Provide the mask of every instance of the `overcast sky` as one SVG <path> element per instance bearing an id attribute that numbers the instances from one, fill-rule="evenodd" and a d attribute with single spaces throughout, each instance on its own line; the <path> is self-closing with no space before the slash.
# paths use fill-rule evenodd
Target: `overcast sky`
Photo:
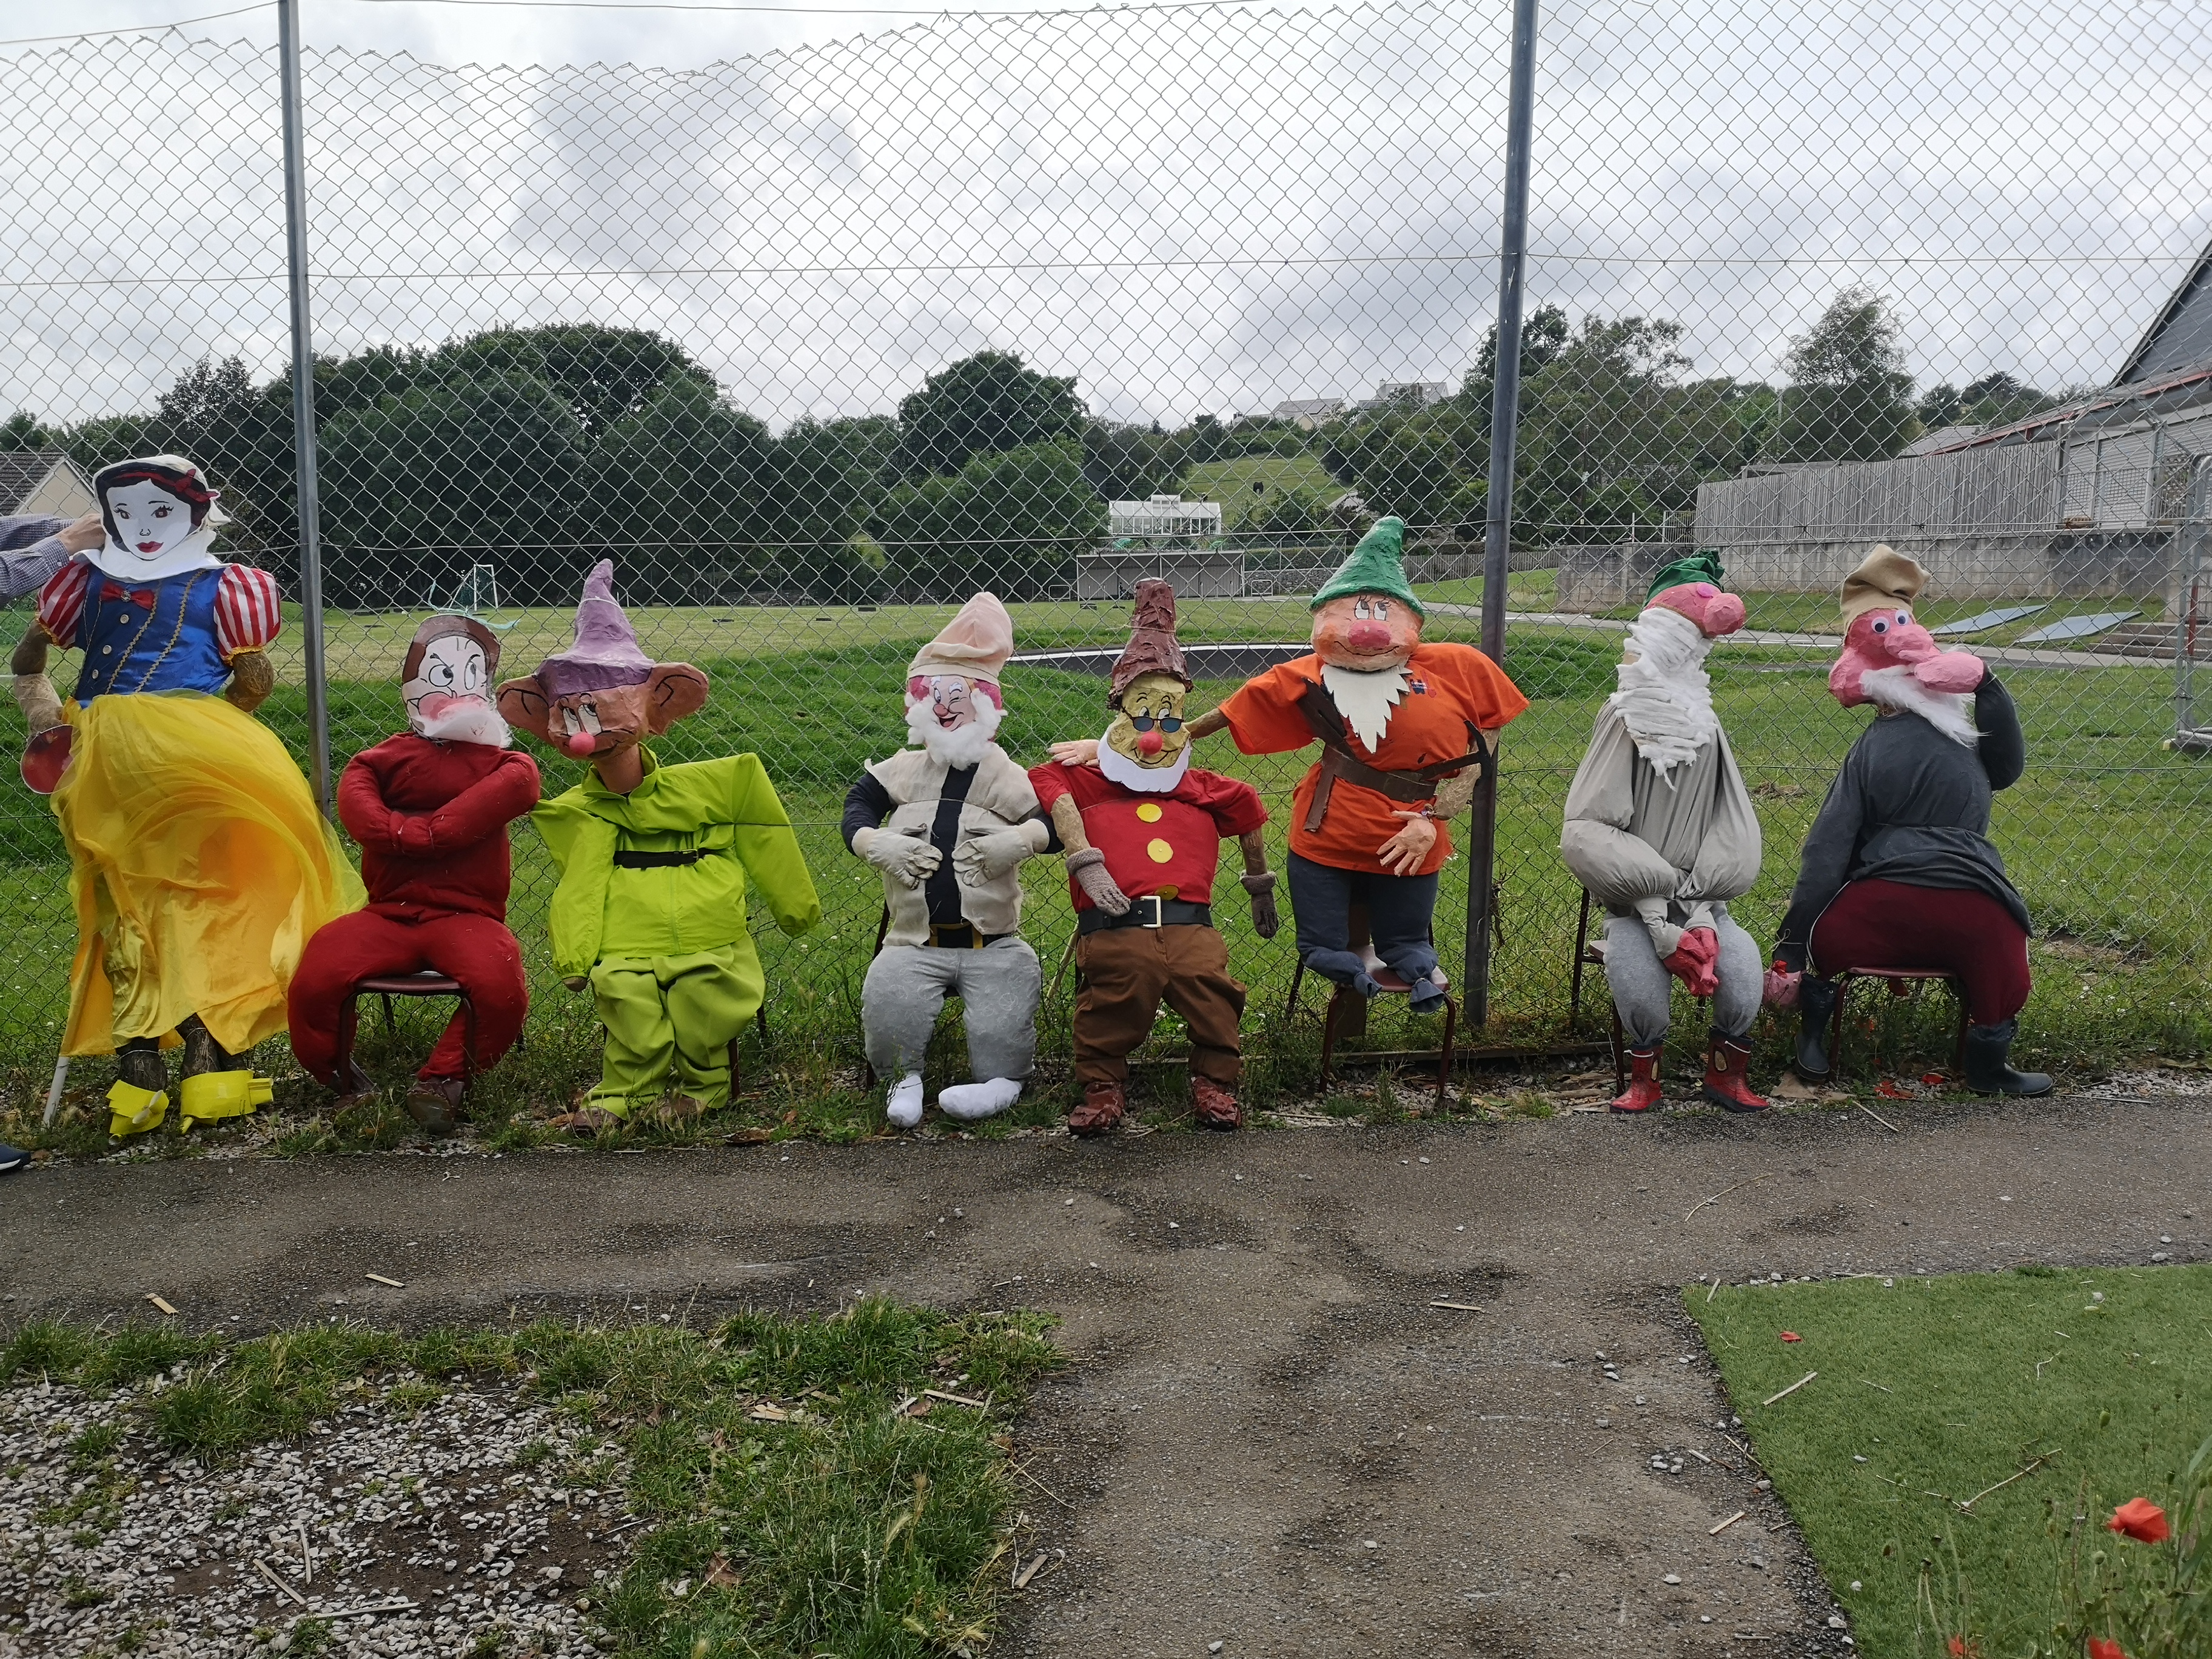
<path id="1" fill-rule="evenodd" d="M 990 344 L 1070 375 L 1101 413 L 1173 422 L 1410 379 L 1457 382 L 1493 313 L 1505 7 L 1411 3 L 1317 12 L 1254 4 L 994 19 L 592 10 L 305 0 L 319 347 L 433 343 L 500 322 L 588 320 L 661 329 L 710 365 L 732 398 L 770 420 L 884 410 L 953 356 Z M 1696 372 L 1778 379 L 1786 345 L 1839 287 L 1863 281 L 1894 297 L 1922 384 L 2003 369 L 2046 387 L 2106 380 L 2212 232 L 2212 4 L 1896 3 L 1717 9 L 1709 0 L 1610 0 L 1545 9 L 1529 295 L 1583 314 L 1677 319 Z M 58 417 L 142 406 L 196 356 L 238 352 L 264 374 L 285 356 L 270 10 L 154 37 L 0 46 L 0 93 L 20 112 L 0 172 L 13 222 L 0 262 L 13 327 L 0 351 L 0 404 Z M 76 0 L 69 17 L 88 30 L 222 10 L 221 0 Z"/>

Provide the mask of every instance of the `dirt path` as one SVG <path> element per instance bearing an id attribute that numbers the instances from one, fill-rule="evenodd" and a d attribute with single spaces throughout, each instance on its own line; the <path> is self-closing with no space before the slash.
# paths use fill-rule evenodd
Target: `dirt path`
<path id="1" fill-rule="evenodd" d="M 758 1305 L 826 1308 L 862 1289 L 946 1304 L 1048 1308 L 1075 1364 L 1041 1395 L 1022 1446 L 1044 1546 L 1066 1551 L 1020 1601 L 1001 1651 L 1075 1659 L 1366 1654 L 1772 1655 L 1849 1652 L 1784 1518 L 1716 1421 L 1728 1414 L 1677 1297 L 1698 1277 L 1991 1268 L 2029 1259 L 2106 1263 L 2212 1255 L 2212 1104 L 2106 1100 L 1911 1110 L 1893 1134 L 1860 1112 L 1628 1123 L 1591 1115 L 1498 1126 L 989 1143 L 763 1146 L 702 1153 L 362 1158 L 292 1164 L 200 1161 L 37 1170 L 0 1184 L 1 1323 L 40 1312 L 135 1316 L 157 1290 L 193 1322 L 253 1328 L 332 1313 L 409 1325 L 551 1310 L 635 1319 Z"/>

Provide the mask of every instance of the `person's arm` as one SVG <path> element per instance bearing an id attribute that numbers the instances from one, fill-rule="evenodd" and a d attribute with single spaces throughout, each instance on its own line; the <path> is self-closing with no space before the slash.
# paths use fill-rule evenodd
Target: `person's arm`
<path id="1" fill-rule="evenodd" d="M 841 837 L 855 854 L 864 855 L 866 844 L 896 805 L 888 790 L 873 773 L 864 769 L 860 779 L 851 787 L 845 799 L 841 824 Z"/>
<path id="2" fill-rule="evenodd" d="M 531 811 L 539 800 L 541 784 L 534 759 L 520 750 L 505 750 L 495 769 L 433 811 L 413 815 L 397 815 L 403 850 L 414 856 L 427 857 L 459 852 L 504 832 L 508 823 Z"/>
<path id="3" fill-rule="evenodd" d="M 1560 846 L 1564 860 L 1579 884 L 1602 905 L 1641 913 L 1655 900 L 1663 908 L 1680 885 L 1682 872 L 1628 827 L 1633 818 L 1635 746 L 1620 715 L 1607 708 L 1601 712 L 1596 729 L 1571 786 L 1566 801 Z M 1662 956 L 1672 951 L 1674 940 L 1669 935 Z"/>
<path id="4" fill-rule="evenodd" d="M 383 798 L 381 781 L 366 753 L 356 756 L 343 769 L 338 785 L 337 806 L 339 821 L 356 842 L 366 848 L 396 854 L 404 851 L 400 840 L 400 816 L 392 812 Z"/>
<path id="5" fill-rule="evenodd" d="M 1112 916 L 1126 914 L 1131 902 L 1105 867 L 1104 854 L 1088 842 L 1079 810 L 1071 793 L 1060 792 L 1052 796 L 1049 812 L 1053 830 L 1065 853 L 1066 867 L 1097 908 Z"/>
<path id="6" fill-rule="evenodd" d="M 1723 902 L 1747 892 L 1758 879 L 1763 860 L 1763 834 L 1756 812 L 1723 730 L 1716 734 L 1720 764 L 1715 787 L 1714 812 L 1692 867 L 1679 885 L 1677 897 L 1693 905 Z"/>
<path id="7" fill-rule="evenodd" d="M 1863 834 L 1867 805 L 1856 744 L 1829 789 L 1801 854 L 1801 870 L 1788 909 L 1778 930 L 1775 959 L 1792 972 L 1803 970 L 1811 932 L 1820 915 L 1845 884 Z"/>
<path id="8" fill-rule="evenodd" d="M 734 827 L 733 845 L 752 880 L 765 896 L 781 929 L 788 936 L 805 933 L 822 921 L 822 907 L 794 832 L 765 769 L 757 755 L 732 757 L 728 818 Z"/>
<path id="9" fill-rule="evenodd" d="M 275 675 L 265 652 L 281 629 L 281 598 L 276 580 L 266 572 L 248 565 L 225 564 L 219 580 L 215 608 L 215 631 L 217 647 L 232 676 L 222 694 L 234 706 L 249 714 L 256 710 L 275 688 Z"/>
<path id="10" fill-rule="evenodd" d="M 2025 770 L 2025 741 L 2016 708 L 2009 693 L 1991 672 L 1986 672 L 1975 693 L 1975 724 L 1982 735 L 1977 750 L 1993 790 L 2003 790 L 2017 781 Z"/>
<path id="11" fill-rule="evenodd" d="M 27 515 L 0 519 L 0 603 L 12 602 L 45 586 L 75 555 L 100 546 L 105 539 L 105 527 L 96 511 L 71 522 L 47 515 Z"/>

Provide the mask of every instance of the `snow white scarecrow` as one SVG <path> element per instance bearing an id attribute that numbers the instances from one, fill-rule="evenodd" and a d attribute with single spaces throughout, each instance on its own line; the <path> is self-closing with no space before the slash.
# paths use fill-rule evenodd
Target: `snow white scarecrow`
<path id="1" fill-rule="evenodd" d="M 1020 864 L 1048 848 L 1052 838 L 1029 777 L 994 741 L 1004 712 L 999 675 L 1013 648 L 1012 618 L 994 594 L 979 592 L 910 662 L 905 689 L 906 722 L 915 745 L 868 766 L 846 797 L 842 834 L 854 852 L 883 873 L 886 933 L 863 982 L 862 1019 L 869 1062 L 890 1084 L 886 1115 L 895 1127 L 915 1127 L 924 1112 L 923 1054 L 946 997 L 962 999 L 973 1081 L 944 1088 L 938 1103 L 949 1117 L 975 1121 L 1005 1110 L 1017 1101 L 1033 1064 L 1041 973 L 1036 952 L 1020 936 Z"/>
<path id="2" fill-rule="evenodd" d="M 1146 579 L 1137 588 L 1131 641 L 1111 671 L 1108 703 L 1115 717 L 1099 742 L 1055 745 L 1055 760 L 1029 773 L 1063 846 L 1078 924 L 1077 961 L 1081 982 L 1073 1021 L 1074 1067 L 1085 1095 L 1069 1122 L 1076 1135 L 1103 1134 L 1123 1119 L 1128 1054 L 1148 1036 L 1163 1000 L 1184 1018 L 1192 1041 L 1191 1077 L 1195 1116 L 1208 1129 L 1240 1127 L 1241 1021 L 1246 990 L 1229 975 L 1226 945 L 1213 924 L 1212 903 L 1221 839 L 1238 839 L 1256 932 L 1271 939 L 1279 922 L 1261 831 L 1268 815 L 1256 791 L 1245 782 L 1193 767 L 1184 702 L 1192 684 L 1176 633 L 1175 592 L 1164 580 Z"/>
<path id="3" fill-rule="evenodd" d="M 2051 1090 L 2048 1075 L 2013 1070 L 2008 1057 L 2030 988 L 2028 913 L 1988 834 L 1993 793 L 2013 785 L 2025 770 L 2025 741 L 2011 696 L 1978 656 L 1940 649 L 1911 611 L 1928 577 L 1915 560 L 1878 545 L 1841 586 L 1844 647 L 1829 677 L 1830 690 L 1845 708 L 1871 703 L 1876 710 L 1830 787 L 1802 853 L 1801 871 L 1776 944 L 1776 991 L 1802 1010 L 1795 1068 L 1809 1082 L 1829 1075 L 1828 1030 L 1840 971 L 1873 966 L 1938 969 L 1958 979 L 1968 1004 L 1964 1080 L 1977 1093 L 2035 1096 Z"/>
<path id="4" fill-rule="evenodd" d="M 109 1093 L 112 1132 L 129 1135 L 157 1127 L 168 1108 L 164 1045 L 184 1048 L 179 1104 L 185 1125 L 246 1113 L 269 1098 L 269 1085 L 236 1061 L 285 1026 L 287 991 L 306 941 L 327 921 L 359 906 L 362 891 L 290 754 L 252 714 L 275 684 L 265 649 L 280 630 L 279 589 L 267 572 L 218 560 L 210 545 L 224 518 L 196 465 L 163 454 L 108 465 L 93 480 L 107 537 L 59 569 L 40 590 L 37 621 L 15 651 L 15 695 L 32 732 L 26 780 L 48 787 L 70 860 L 79 933 L 64 1054 L 119 1054 L 119 1079 Z M 62 707 L 45 674 L 50 644 L 81 649 L 84 660 L 72 703 Z"/>
<path id="5" fill-rule="evenodd" d="M 511 732 L 492 702 L 501 646 L 492 629 L 473 617 L 444 612 L 425 620 L 410 641 L 400 672 L 409 728 L 353 757 L 338 787 L 338 817 L 361 848 L 369 905 L 326 925 L 310 940 L 289 992 L 293 1049 L 305 1069 L 343 1096 L 362 1096 L 374 1085 L 356 1062 L 349 1075 L 337 1075 L 337 1048 L 341 1004 L 362 979 L 432 970 L 459 981 L 475 1015 L 476 1052 L 466 1052 L 470 1021 L 458 1011 L 404 1099 L 409 1116 L 433 1135 L 450 1134 L 464 1114 L 467 1079 L 496 1063 L 519 1036 L 529 1006 L 521 948 L 505 921 L 512 873 L 507 824 L 530 812 L 540 798 L 538 769 L 528 755 L 507 746 Z"/>
<path id="6" fill-rule="evenodd" d="M 757 755 L 663 765 L 646 744 L 706 704 L 708 677 L 690 664 L 656 663 L 644 653 L 612 590 L 612 561 L 601 560 L 586 576 L 570 649 L 544 659 L 535 675 L 501 685 L 496 706 L 509 724 L 591 767 L 584 781 L 538 806 L 532 817 L 562 872 L 549 913 L 555 965 L 572 990 L 591 985 L 606 1034 L 602 1079 L 562 1125 L 585 1134 L 609 1128 L 659 1102 L 672 1072 L 675 1087 L 662 1114 L 678 1119 L 721 1108 L 728 1100 L 730 1047 L 762 1005 L 764 974 L 746 925 L 745 886 L 750 874 L 786 934 L 800 934 L 820 922 L 821 907 L 787 815 Z"/>
<path id="7" fill-rule="evenodd" d="M 1660 568 L 1628 635 L 1616 692 L 1607 700 L 1568 796 L 1561 847 L 1569 870 L 1607 913 L 1604 952 L 1607 984 L 1631 1045 L 1632 1081 L 1611 1106 L 1615 1112 L 1644 1112 L 1662 1101 L 1661 1057 L 1669 1021 L 1669 975 L 1713 1001 L 1702 1097 L 1734 1112 L 1759 1111 L 1769 1103 L 1748 1087 L 1749 1031 L 1760 1002 L 1764 969 L 1758 945 L 1728 914 L 1727 904 L 1756 882 L 1763 854 L 1759 822 L 1712 702 L 1705 660 L 1714 641 L 1742 626 L 1745 605 L 1721 586 L 1724 573 L 1713 554 L 1701 552 Z"/>
<path id="8" fill-rule="evenodd" d="M 1410 1007 L 1423 1012 L 1440 1007 L 1445 994 L 1431 935 L 1439 869 L 1452 850 L 1445 820 L 1468 806 L 1482 769 L 1494 763 L 1498 732 L 1528 704 L 1503 670 L 1472 646 L 1422 642 L 1425 611 L 1403 574 L 1401 520 L 1384 517 L 1311 599 L 1313 652 L 1258 675 L 1190 729 L 1199 738 L 1225 726 L 1244 754 L 1290 752 L 1319 741 L 1322 753 L 1294 789 L 1288 878 L 1300 956 L 1310 969 L 1371 998 L 1381 989 L 1352 946 L 1350 910 L 1355 901 L 1367 905 L 1375 954 L 1411 985 Z"/>

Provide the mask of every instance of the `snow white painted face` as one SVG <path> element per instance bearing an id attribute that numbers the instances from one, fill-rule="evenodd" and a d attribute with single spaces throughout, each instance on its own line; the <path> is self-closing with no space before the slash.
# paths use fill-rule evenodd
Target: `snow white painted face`
<path id="1" fill-rule="evenodd" d="M 149 562 L 158 561 L 192 532 L 192 506 L 148 479 L 112 487 L 103 496 L 106 519 L 113 540 L 129 553 Z"/>
<path id="2" fill-rule="evenodd" d="M 1123 693 L 1119 708 L 1104 738 L 1107 745 L 1137 766 L 1149 770 L 1172 767 L 1181 759 L 1190 739 L 1182 718 L 1187 691 L 1180 678 L 1164 673 L 1139 675 Z"/>
<path id="3" fill-rule="evenodd" d="M 1420 642 L 1423 618 L 1401 599 L 1382 594 L 1364 593 L 1342 596 L 1328 601 L 1314 612 L 1310 641 L 1323 664 L 1358 672 L 1376 672 L 1404 666 Z"/>

